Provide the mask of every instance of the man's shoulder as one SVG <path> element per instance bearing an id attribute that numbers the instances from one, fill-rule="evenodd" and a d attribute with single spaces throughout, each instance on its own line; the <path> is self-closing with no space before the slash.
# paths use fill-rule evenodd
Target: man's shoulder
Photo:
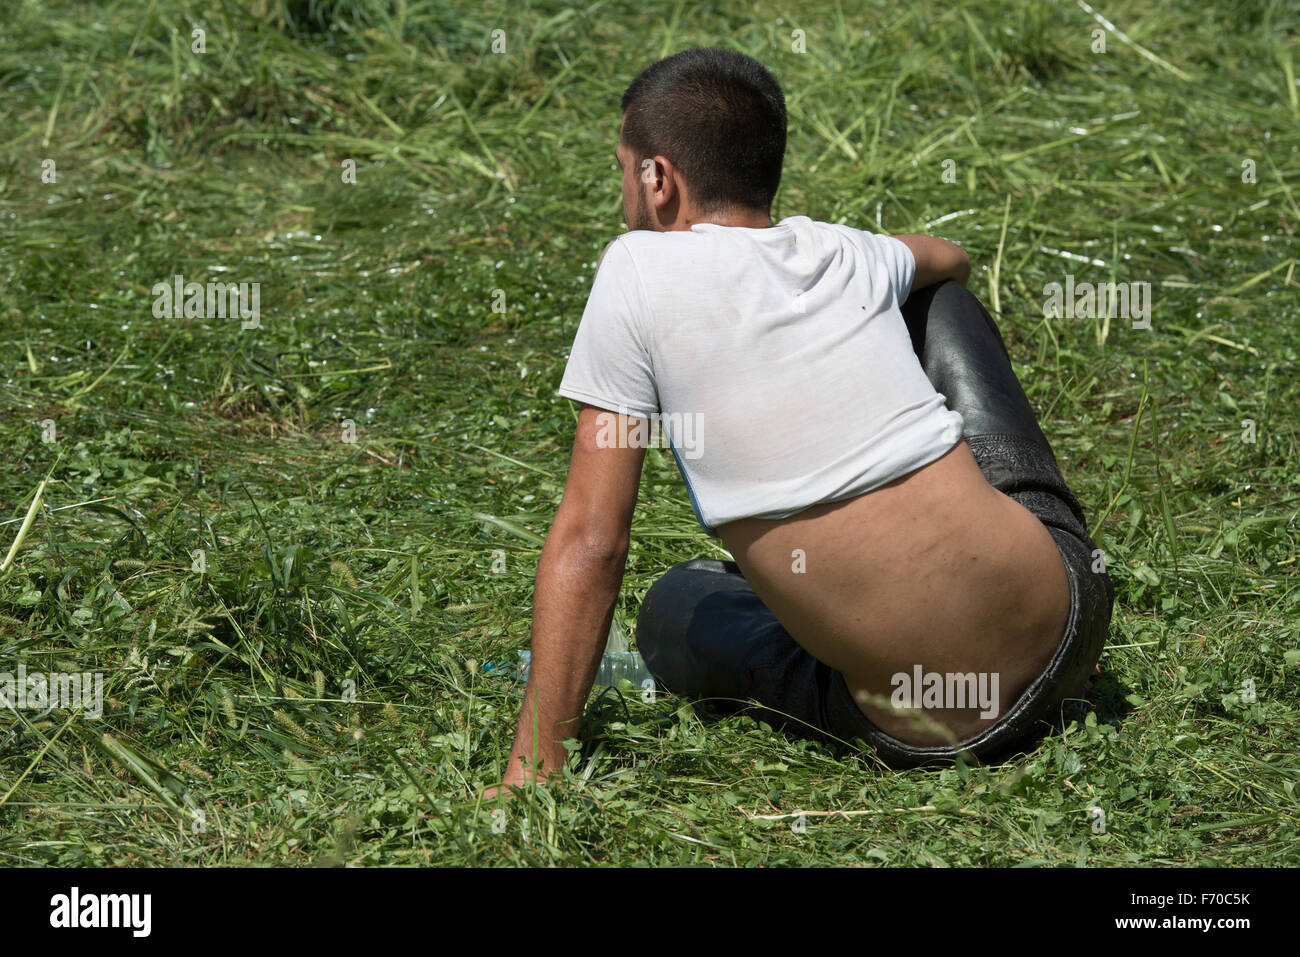
<path id="1" fill-rule="evenodd" d="M 855 239 L 864 236 L 869 236 L 873 235 L 871 231 L 841 223 L 821 222 L 814 222 L 814 226 L 824 230 L 847 236 Z"/>
<path id="2" fill-rule="evenodd" d="M 609 252 L 617 246 L 628 256 L 615 255 L 616 268 L 642 267 L 648 261 L 662 263 L 666 260 L 680 260 L 682 264 L 699 263 L 710 247 L 718 246 L 722 237 L 718 230 L 685 230 L 663 231 L 641 229 L 627 231 L 609 240 L 601 252 L 596 269 L 609 258 Z M 785 217 L 777 225 L 788 226 L 799 231 L 809 231 L 854 239 L 872 234 L 848 225 L 812 219 L 804 215 Z"/>
<path id="3" fill-rule="evenodd" d="M 609 258 L 610 251 L 617 247 L 621 250 L 610 261 L 619 269 L 635 267 L 653 258 L 657 263 L 668 257 L 681 256 L 691 257 L 690 247 L 699 250 L 696 243 L 686 240 L 685 236 L 698 237 L 702 234 L 687 231 L 675 232 L 661 232 L 649 230 L 632 230 L 615 237 L 608 241 L 598 258 L 597 271 Z"/>

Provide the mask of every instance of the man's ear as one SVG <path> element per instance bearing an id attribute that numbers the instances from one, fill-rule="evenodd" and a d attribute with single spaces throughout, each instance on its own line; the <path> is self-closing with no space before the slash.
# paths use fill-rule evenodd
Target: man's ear
<path id="1" fill-rule="evenodd" d="M 661 208 L 668 205 L 676 198 L 680 198 L 681 190 L 681 174 L 675 165 L 664 156 L 656 156 L 653 161 L 657 167 L 661 167 L 663 171 L 662 185 L 660 189 L 660 195 L 656 197 L 655 202 Z"/>

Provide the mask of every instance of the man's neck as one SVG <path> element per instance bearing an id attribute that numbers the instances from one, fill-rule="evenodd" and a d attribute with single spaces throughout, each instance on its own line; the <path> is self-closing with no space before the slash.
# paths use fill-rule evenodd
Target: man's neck
<path id="1" fill-rule="evenodd" d="M 694 224 L 709 223 L 723 226 L 749 228 L 769 228 L 773 226 L 770 216 L 766 211 L 747 209 L 745 210 L 735 210 L 717 214 L 701 214 L 692 212 L 681 219 L 678 224 L 673 225 L 669 230 L 689 230 Z"/>

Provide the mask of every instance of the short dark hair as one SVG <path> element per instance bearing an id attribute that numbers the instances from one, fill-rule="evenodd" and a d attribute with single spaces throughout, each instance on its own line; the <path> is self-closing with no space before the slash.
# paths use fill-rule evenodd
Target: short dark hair
<path id="1" fill-rule="evenodd" d="M 620 105 L 625 115 L 622 139 L 638 161 L 657 154 L 667 157 L 678 167 L 689 186 L 693 202 L 703 211 L 716 212 L 737 206 L 769 211 L 780 182 L 786 142 L 787 118 L 783 92 L 772 74 L 758 61 L 736 51 L 718 48 L 691 48 L 658 61 L 642 70 L 624 92 Z"/>

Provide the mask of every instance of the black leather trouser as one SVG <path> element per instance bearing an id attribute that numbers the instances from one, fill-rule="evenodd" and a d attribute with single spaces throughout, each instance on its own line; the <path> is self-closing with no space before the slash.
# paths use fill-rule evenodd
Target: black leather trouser
<path id="1" fill-rule="evenodd" d="M 734 563 L 702 558 L 679 563 L 658 579 L 645 596 L 638 618 L 636 644 L 661 690 L 691 697 L 716 699 L 719 710 L 737 710 L 736 699 L 757 701 L 761 707 L 739 704 L 757 718 L 808 738 L 869 745 L 888 766 L 901 768 L 952 760 L 958 753 L 977 761 L 999 760 L 1030 747 L 1059 724 L 1062 702 L 1079 696 L 1100 655 L 1109 629 L 1114 593 L 1101 556 L 1087 532 L 1082 508 L 1066 483 L 1012 367 L 1000 332 L 980 301 L 959 283 L 945 282 L 914 292 L 902 309 L 923 369 L 949 406 L 964 417 L 964 436 L 989 484 L 1021 503 L 1044 523 L 1062 555 L 1069 583 L 1070 608 L 1066 631 L 1052 661 L 1009 710 L 980 734 L 952 746 L 920 747 L 909 745 L 881 732 L 857 707 L 842 675 L 803 649 L 757 596 Z"/>

